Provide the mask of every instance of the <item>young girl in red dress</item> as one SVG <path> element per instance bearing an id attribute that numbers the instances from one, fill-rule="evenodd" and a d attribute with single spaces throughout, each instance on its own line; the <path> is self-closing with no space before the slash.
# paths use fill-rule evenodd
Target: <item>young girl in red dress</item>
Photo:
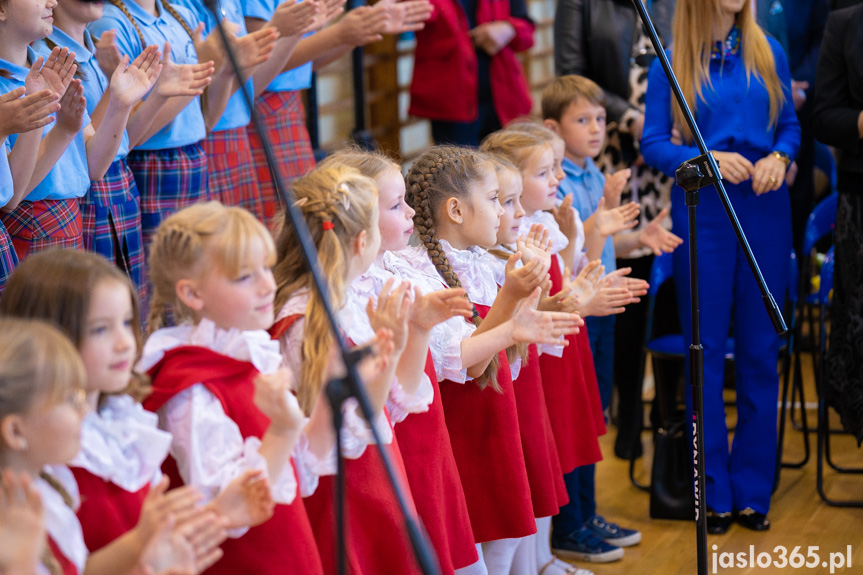
<path id="1" fill-rule="evenodd" d="M 503 208 L 499 202 L 499 186 L 493 165 L 488 158 L 474 150 L 438 146 L 429 150 L 414 163 L 407 177 L 407 201 L 415 211 L 415 228 L 432 264 L 449 287 L 464 287 L 477 312 L 474 319 L 480 333 L 507 325 L 503 344 L 478 363 L 461 356 L 467 375 L 477 380 L 466 385 L 444 380 L 440 385 L 444 411 L 471 519 L 471 524 L 489 573 L 509 572 L 519 540 L 536 532 L 533 508 L 521 442 L 516 402 L 509 363 L 504 349 L 518 342 L 556 342 L 558 336 L 575 331 L 577 318 L 569 314 L 547 314 L 534 310 L 543 273 L 538 261 L 515 270 L 516 255 L 507 265 L 508 280 L 499 294 L 498 287 L 483 261 L 488 255 L 484 249 L 495 246 Z M 529 334 L 521 332 L 525 327 L 536 328 L 541 325 L 545 327 Z"/>
<path id="2" fill-rule="evenodd" d="M 317 574 L 323 572 L 302 498 L 298 497 L 298 483 L 313 490 L 316 478 L 304 464 L 327 449 L 317 447 L 315 429 L 329 424 L 326 417 L 313 416 L 302 434 L 306 422 L 294 396 L 289 392 L 290 376 L 282 367 L 282 355 L 265 330 L 272 324 L 275 286 L 271 269 L 275 255 L 272 239 L 265 227 L 245 210 L 212 202 L 191 206 L 166 219 L 157 232 L 151 253 L 153 294 L 148 325 L 153 332 L 145 344 L 139 367 L 151 375 L 153 391 L 143 405 L 158 414 L 161 427 L 174 434 L 170 456 L 163 468 L 174 484 L 195 485 L 208 500 L 221 494 L 235 479 L 255 469 L 268 478 L 275 507 L 263 510 L 249 509 L 245 520 L 232 525 L 252 527 L 235 531 L 223 545 L 224 557 L 208 572 L 232 574 L 246 570 L 256 573 L 291 572 Z M 180 325 L 160 329 L 168 305 Z"/>

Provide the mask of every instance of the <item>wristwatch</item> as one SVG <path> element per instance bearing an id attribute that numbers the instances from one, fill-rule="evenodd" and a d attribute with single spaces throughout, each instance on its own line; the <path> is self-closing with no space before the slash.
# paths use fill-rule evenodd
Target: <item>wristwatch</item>
<path id="1" fill-rule="evenodd" d="M 786 153 L 779 151 L 773 151 L 771 155 L 777 159 L 783 162 L 786 166 L 786 167 L 790 165 L 791 161 L 789 157 Z"/>

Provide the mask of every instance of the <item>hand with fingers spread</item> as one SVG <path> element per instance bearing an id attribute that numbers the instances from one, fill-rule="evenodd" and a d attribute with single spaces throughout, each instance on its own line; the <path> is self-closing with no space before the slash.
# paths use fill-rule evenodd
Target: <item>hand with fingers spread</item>
<path id="1" fill-rule="evenodd" d="M 46 59 L 41 56 L 34 61 L 25 79 L 26 94 L 33 94 L 48 89 L 60 97 L 65 94 L 69 85 L 72 81 L 77 68 L 75 61 L 75 54 L 66 48 L 55 47 Z"/>
<path id="2" fill-rule="evenodd" d="M 248 470 L 236 478 L 211 501 L 208 508 L 216 512 L 226 520 L 227 529 L 234 529 L 259 525 L 271 518 L 275 508 L 275 503 L 271 493 L 269 483 L 260 470 Z"/>
<path id="3" fill-rule="evenodd" d="M 320 0 L 321 8 L 317 14 L 308 32 L 313 31 L 320 30 L 344 12 L 344 7 L 347 0 Z"/>
<path id="4" fill-rule="evenodd" d="M 275 429 L 282 433 L 299 434 L 305 421 L 305 417 L 297 399 L 291 391 L 292 387 L 292 378 L 287 368 L 283 367 L 274 373 L 257 375 L 254 380 L 255 392 L 253 402 L 270 420 L 270 429 Z"/>
<path id="5" fill-rule="evenodd" d="M 428 331 L 436 325 L 456 316 L 468 318 L 472 317 L 473 307 L 465 297 L 466 291 L 461 288 L 439 290 L 423 295 L 418 287 L 414 287 L 414 300 L 410 312 L 410 320 L 413 325 Z"/>
<path id="6" fill-rule="evenodd" d="M 556 311 L 568 313 L 577 313 L 579 309 L 580 305 L 579 293 L 571 287 L 573 283 L 569 280 L 570 272 L 567 267 L 564 271 L 564 280 L 562 289 L 552 296 L 547 295 L 550 290 L 544 289 L 542 297 L 538 305 L 538 309 L 542 311 Z"/>
<path id="7" fill-rule="evenodd" d="M 391 332 L 396 353 L 401 353 L 407 343 L 408 329 L 408 322 L 410 318 L 411 302 L 408 291 L 412 286 L 407 282 L 401 282 L 398 286 L 393 287 L 394 281 L 391 277 L 385 284 L 379 295 L 377 303 L 370 299 L 367 305 L 367 311 L 371 325 L 375 332 L 385 328 Z"/>
<path id="8" fill-rule="evenodd" d="M 84 114 L 86 110 L 86 100 L 83 94 L 83 87 L 81 81 L 76 79 L 70 83 L 60 101 L 60 109 L 56 115 L 56 127 L 72 133 L 76 133 L 82 130 Z"/>
<path id="9" fill-rule="evenodd" d="M 288 0 L 278 5 L 269 22 L 278 32 L 281 38 L 301 35 L 314 30 L 319 16 L 326 8 L 321 0 L 305 0 L 301 3 L 294 0 Z"/>
<path id="10" fill-rule="evenodd" d="M 572 206 L 573 198 L 571 194 L 565 197 L 560 205 L 553 209 L 552 213 L 561 231 L 571 243 L 576 240 L 578 233 L 578 229 L 576 221 L 576 212 Z"/>
<path id="11" fill-rule="evenodd" d="M 478 25 L 469 32 L 470 36 L 473 41 L 475 46 L 484 51 L 490 56 L 494 56 L 514 39 L 516 35 L 516 31 L 513 25 L 509 22 L 505 20 L 489 22 Z"/>
<path id="12" fill-rule="evenodd" d="M 0 542 L 0 573 L 35 573 L 41 557 L 45 536 L 45 530 L 42 501 L 39 492 L 26 472 L 16 472 L 7 468 L 0 474 Z"/>
<path id="13" fill-rule="evenodd" d="M 561 292 L 574 295 L 578 298 L 579 311 L 591 302 L 603 285 L 603 281 L 604 266 L 601 265 L 600 260 L 595 260 L 587 264 L 579 273 L 575 278 L 571 278 L 571 271 L 567 268 L 564 273 Z"/>
<path id="14" fill-rule="evenodd" d="M 630 292 L 630 303 L 638 303 L 641 297 L 647 294 L 649 287 L 648 282 L 642 279 L 629 277 L 629 275 L 632 271 L 632 267 L 622 267 L 604 276 L 605 286 L 626 289 Z"/>
<path id="15" fill-rule="evenodd" d="M 222 557 L 222 552 L 219 546 L 227 537 L 225 521 L 214 512 L 199 508 L 195 514 L 182 521 L 171 518 L 158 530 L 143 551 L 140 562 L 142 568 L 141 573 L 149 575 L 196 575 L 206 570 Z"/>
<path id="16" fill-rule="evenodd" d="M 582 305 L 579 311 L 583 316 L 596 316 L 598 317 L 617 314 L 621 313 L 625 310 L 625 306 L 632 302 L 632 295 L 628 289 L 625 288 L 604 286 L 599 289 L 594 297 L 586 304 Z"/>
<path id="17" fill-rule="evenodd" d="M 340 28 L 339 36 L 344 44 L 352 46 L 363 46 L 383 39 L 380 30 L 384 28 L 389 17 L 383 8 L 376 8 L 368 6 L 359 6 L 348 11 L 343 18 L 336 23 Z"/>
<path id="18" fill-rule="evenodd" d="M 179 523 L 193 516 L 198 512 L 198 504 L 203 500 L 203 496 L 194 486 L 185 486 L 168 491 L 169 481 L 167 477 L 163 476 L 162 480 L 156 485 L 151 488 L 143 502 L 138 522 L 134 529 L 136 537 L 142 547 L 147 544 L 166 523 L 172 518 Z"/>
<path id="19" fill-rule="evenodd" d="M 124 56 L 112 75 L 110 82 L 111 97 L 116 97 L 123 105 L 131 106 L 141 100 L 152 88 L 156 82 L 163 66 L 159 63 L 159 56 L 157 46 L 146 46 L 144 51 L 130 64 L 128 56 Z"/>
<path id="20" fill-rule="evenodd" d="M 388 18 L 381 33 L 391 35 L 422 30 L 425 26 L 425 22 L 430 18 L 433 11 L 433 4 L 428 0 L 381 0 L 374 6 L 384 5 Z"/>
<path id="21" fill-rule="evenodd" d="M 24 133 L 40 129 L 54 121 L 53 114 L 60 109 L 59 96 L 47 89 L 25 96 L 25 87 L 20 87 L 0 96 L 0 140 L 12 134 Z"/>
<path id="22" fill-rule="evenodd" d="M 746 157 L 734 152 L 725 152 L 711 151 L 714 157 L 718 163 L 723 179 L 727 179 L 731 183 L 736 185 L 749 180 L 754 170 L 753 164 Z"/>
<path id="23" fill-rule="evenodd" d="M 542 224 L 532 224 L 528 233 L 517 240 L 516 250 L 522 254 L 522 261 L 526 264 L 537 258 L 543 261 L 546 268 L 550 268 L 552 255 L 551 251 L 552 247 L 549 237 L 549 230 L 545 228 Z"/>
<path id="24" fill-rule="evenodd" d="M 641 244 L 651 249 L 656 256 L 666 253 L 670 253 L 683 243 L 682 239 L 665 228 L 662 224 L 664 220 L 668 217 L 670 210 L 666 207 L 644 228 L 639 233 L 639 240 Z"/>
<path id="25" fill-rule="evenodd" d="M 238 38 L 237 37 L 231 38 L 236 53 L 239 66 L 245 70 L 253 68 L 267 61 L 275 46 L 275 43 L 279 36 L 278 30 L 270 27 L 266 27 Z"/>
<path id="26" fill-rule="evenodd" d="M 538 286 L 531 295 L 520 303 L 512 319 L 513 330 L 512 334 L 513 340 L 517 342 L 556 345 L 567 345 L 568 341 L 560 339 L 567 335 L 578 333 L 579 326 L 583 325 L 583 321 L 577 314 L 569 313 L 538 311 L 537 307 L 541 294 L 541 290 Z"/>
<path id="27" fill-rule="evenodd" d="M 505 280 L 501 292 L 515 300 L 521 300 L 530 296 L 548 277 L 548 261 L 537 258 L 518 268 L 517 264 L 521 257 L 521 253 L 517 252 L 509 257 L 505 266 Z"/>
<path id="28" fill-rule="evenodd" d="M 637 219 L 640 213 L 640 205 L 632 202 L 621 205 L 615 208 L 608 209 L 604 196 L 600 200 L 596 210 L 593 216 L 596 228 L 601 235 L 606 237 L 631 228 L 635 227 L 638 223 Z"/>
<path id="29" fill-rule="evenodd" d="M 95 56 L 100 68 L 106 77 L 110 78 L 122 59 L 122 55 L 116 43 L 116 30 L 108 30 L 102 34 L 99 38 L 93 40 L 96 48 L 96 52 Z"/>
<path id="30" fill-rule="evenodd" d="M 627 184 L 631 176 L 631 169 L 628 168 L 606 175 L 606 180 L 603 192 L 603 196 L 606 200 L 606 204 L 609 208 L 613 208 L 619 206 L 621 201 L 621 195 Z"/>
<path id="31" fill-rule="evenodd" d="M 203 94 L 205 88 L 211 81 L 215 69 L 213 60 L 195 64 L 176 64 L 171 57 L 171 43 L 165 42 L 164 53 L 162 60 L 162 69 L 155 87 L 156 93 L 160 96 L 166 98 L 171 97 L 194 96 Z"/>

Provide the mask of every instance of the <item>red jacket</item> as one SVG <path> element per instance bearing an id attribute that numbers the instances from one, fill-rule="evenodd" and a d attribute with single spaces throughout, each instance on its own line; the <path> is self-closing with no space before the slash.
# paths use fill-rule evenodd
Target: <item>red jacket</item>
<path id="1" fill-rule="evenodd" d="M 459 0 L 431 0 L 435 10 L 423 30 L 416 32 L 417 42 L 409 114 L 444 121 L 467 122 L 478 118 L 478 85 L 476 52 L 469 34 L 468 20 Z M 531 111 L 532 105 L 529 88 L 520 64 L 514 53 L 532 48 L 534 27 L 529 20 L 511 17 L 509 0 L 477 0 L 476 25 L 501 20 L 508 21 L 515 28 L 515 38 L 491 59 L 490 72 L 494 108 L 502 125 Z"/>

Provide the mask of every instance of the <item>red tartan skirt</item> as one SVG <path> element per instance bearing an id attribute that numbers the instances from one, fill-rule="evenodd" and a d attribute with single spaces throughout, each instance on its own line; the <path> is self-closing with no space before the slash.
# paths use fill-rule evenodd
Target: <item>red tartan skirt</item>
<path id="1" fill-rule="evenodd" d="M 271 92 L 266 90 L 256 100 L 256 107 L 264 124 L 267 136 L 272 146 L 280 176 L 285 185 L 289 186 L 293 180 L 311 171 L 315 166 L 315 159 L 306 125 L 306 120 L 301 91 Z M 277 195 L 266 160 L 260 138 L 253 125 L 248 125 L 248 132 L 260 192 L 264 208 L 265 223 L 273 230 L 282 201 Z"/>
<path id="2" fill-rule="evenodd" d="M 589 344 L 586 349 L 583 343 L 587 341 L 587 326 L 581 326 L 579 334 L 566 336 L 569 343 L 563 350 L 563 355 L 559 358 L 549 354 L 543 354 L 539 361 L 548 413 L 558 452 L 562 473 L 569 473 L 577 467 L 598 462 L 603 458 L 597 437 L 604 432 L 604 421 L 595 374 Z M 551 266 L 552 296 L 562 288 L 562 276 L 556 259 Z"/>
<path id="3" fill-rule="evenodd" d="M 13 247 L 11 239 L 4 225 L 0 221 L 0 292 L 1 294 L 9 277 L 18 264 L 18 260 L 17 255 Z"/>
<path id="4" fill-rule="evenodd" d="M 209 189 L 212 196 L 228 206 L 238 206 L 248 210 L 260 220 L 264 221 L 266 216 L 264 202 L 257 183 L 257 174 L 254 163 L 248 129 L 243 126 L 237 128 L 209 133 L 202 144 L 206 154 L 209 176 Z"/>
<path id="5" fill-rule="evenodd" d="M 82 230 L 82 220 L 77 197 L 72 199 L 52 200 L 22 201 L 12 212 L 0 214 L 0 218 L 7 229 L 19 261 L 23 261 L 29 254 L 39 252 L 53 247 L 83 249 Z"/>

